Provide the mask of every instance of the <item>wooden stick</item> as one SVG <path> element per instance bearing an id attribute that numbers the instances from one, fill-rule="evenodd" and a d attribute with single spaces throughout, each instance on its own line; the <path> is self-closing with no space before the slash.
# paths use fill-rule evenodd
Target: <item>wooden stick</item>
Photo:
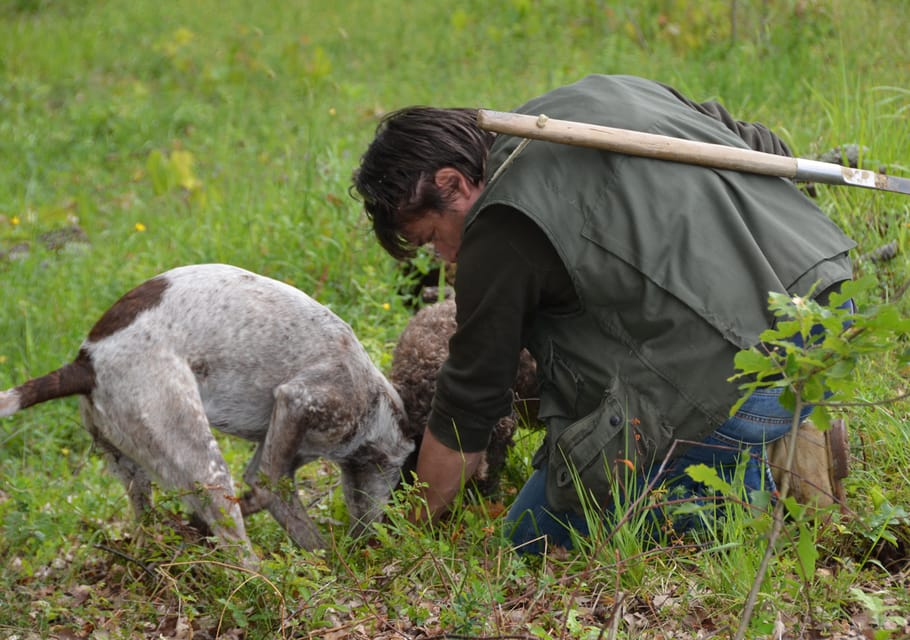
<path id="1" fill-rule="evenodd" d="M 480 109 L 477 116 L 478 125 L 483 129 L 514 136 L 606 150 L 625 154 L 722 169 L 838 185 L 856 186 L 910 195 L 910 179 L 891 176 L 819 161 L 784 156 L 752 150 L 598 125 L 553 119 L 543 115 L 536 116 Z"/>
<path id="2" fill-rule="evenodd" d="M 781 177 L 794 178 L 797 172 L 797 163 L 795 158 L 745 149 L 682 139 L 666 136 L 596 125 L 507 112 L 480 110 L 478 114 L 478 124 L 483 129 L 527 138 L 600 149 L 626 154 L 723 169 L 728 169 Z"/>

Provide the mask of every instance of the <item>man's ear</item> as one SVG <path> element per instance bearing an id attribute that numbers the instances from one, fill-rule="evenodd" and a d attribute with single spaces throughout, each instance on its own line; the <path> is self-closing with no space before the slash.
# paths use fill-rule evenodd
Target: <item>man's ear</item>
<path id="1" fill-rule="evenodd" d="M 438 189 L 444 193 L 451 194 L 461 193 L 463 195 L 467 194 L 469 185 L 467 178 L 458 170 L 452 167 L 443 167 L 438 169 L 434 177 L 434 181 Z"/>

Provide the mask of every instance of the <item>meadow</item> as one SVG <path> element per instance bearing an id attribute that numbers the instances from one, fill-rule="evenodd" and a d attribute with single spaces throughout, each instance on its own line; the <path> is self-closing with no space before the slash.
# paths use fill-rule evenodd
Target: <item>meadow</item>
<path id="1" fill-rule="evenodd" d="M 411 104 L 509 109 L 540 93 L 592 73 L 635 74 L 666 82 L 698 101 L 718 99 L 738 118 L 767 124 L 804 158 L 855 144 L 862 166 L 910 177 L 910 5 L 901 0 L 538 0 L 431 2 L 376 0 L 300 1 L 2 0 L 0 17 L 0 389 L 69 362 L 99 315 L 124 292 L 158 272 L 189 263 L 228 262 L 300 287 L 349 322 L 379 367 L 387 370 L 397 337 L 409 318 L 406 278 L 375 241 L 360 205 L 349 193 L 351 175 L 383 112 Z M 501 501 L 467 501 L 439 525 L 412 526 L 402 516 L 410 495 L 398 496 L 372 544 L 348 540 L 337 472 L 325 462 L 303 469 L 299 480 L 332 547 L 312 554 L 295 548 L 266 513 L 250 518 L 250 534 L 263 562 L 258 572 L 243 571 L 204 540 L 188 537 L 177 495 L 159 494 L 160 521 L 136 524 L 121 485 L 108 474 L 80 423 L 76 399 L 49 403 L 0 421 L 0 638 L 687 638 L 732 637 L 737 631 L 753 638 L 910 637 L 910 411 L 906 402 L 886 402 L 907 390 L 906 338 L 857 359 L 850 378 L 851 405 L 830 410 L 848 421 L 852 457 L 845 511 L 790 515 L 746 624 L 743 610 L 765 550 L 770 517 L 743 508 L 709 541 L 671 537 L 654 546 L 638 536 L 634 517 L 609 540 L 594 538 L 574 552 L 523 558 L 499 540 L 498 516 L 528 472 L 538 432 L 523 432 L 510 458 Z M 910 197 L 866 190 L 816 186 L 815 202 L 856 241 L 855 271 L 875 281 L 858 302 L 908 315 Z M 246 444 L 225 439 L 222 446 L 238 473 L 251 451 Z"/>

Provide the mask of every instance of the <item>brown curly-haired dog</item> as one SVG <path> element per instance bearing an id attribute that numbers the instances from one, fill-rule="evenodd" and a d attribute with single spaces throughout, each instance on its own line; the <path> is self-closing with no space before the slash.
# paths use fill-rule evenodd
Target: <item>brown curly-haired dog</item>
<path id="1" fill-rule="evenodd" d="M 424 307 L 414 315 L 402 333 L 394 350 L 389 379 L 402 398 L 408 419 L 407 434 L 419 444 L 426 425 L 435 391 L 437 374 L 448 355 L 449 339 L 456 329 L 455 312 L 456 308 L 454 299 L 448 299 Z M 527 351 L 523 351 L 513 392 L 518 400 L 511 414 L 501 418 L 495 427 L 485 457 L 485 463 L 472 480 L 480 495 L 491 496 L 498 492 L 501 475 L 509 449 L 513 443 L 513 435 L 520 420 L 518 407 L 532 406 L 537 395 L 536 363 Z M 404 471 L 408 472 L 414 468 L 416 461 L 416 452 L 405 466 Z M 521 418 L 533 420 L 534 416 L 522 412 Z"/>

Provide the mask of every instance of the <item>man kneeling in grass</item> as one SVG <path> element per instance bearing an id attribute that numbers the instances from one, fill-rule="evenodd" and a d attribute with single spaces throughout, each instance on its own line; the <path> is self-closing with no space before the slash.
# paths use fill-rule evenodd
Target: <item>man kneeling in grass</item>
<path id="1" fill-rule="evenodd" d="M 506 515 L 513 541 L 527 551 L 543 549 L 543 540 L 569 548 L 572 530 L 585 535 L 588 529 L 579 494 L 593 496 L 607 514 L 620 469 L 634 469 L 637 487 L 661 480 L 681 496 L 697 497 L 704 490 L 683 472 L 690 464 L 708 464 L 729 482 L 744 452 L 751 454 L 741 479 L 746 500 L 755 489 L 774 490 L 763 449 L 789 432 L 794 416 L 777 401 L 781 389 L 759 390 L 731 417 L 728 413 L 740 395 L 731 378 L 735 353 L 755 345 L 775 320 L 767 307 L 769 291 L 825 298 L 853 273 L 847 253 L 855 244 L 788 180 L 628 156 L 594 149 L 536 141 L 516 151 L 521 139 L 483 131 L 476 125 L 476 110 L 411 107 L 384 117 L 353 178 L 379 243 L 394 257 L 404 260 L 422 245 L 431 245 L 443 259 L 456 263 L 457 329 L 441 372 L 417 467 L 427 507 L 414 518 L 437 517 L 446 510 L 477 465 L 497 419 L 508 412 L 519 353 L 525 346 L 537 361 L 541 387 L 539 415 L 548 433 L 534 460 L 535 470 Z M 763 125 L 734 120 L 718 103 L 695 103 L 665 85 L 636 77 L 593 75 L 533 99 L 515 111 L 789 155 L 787 146 Z"/>

